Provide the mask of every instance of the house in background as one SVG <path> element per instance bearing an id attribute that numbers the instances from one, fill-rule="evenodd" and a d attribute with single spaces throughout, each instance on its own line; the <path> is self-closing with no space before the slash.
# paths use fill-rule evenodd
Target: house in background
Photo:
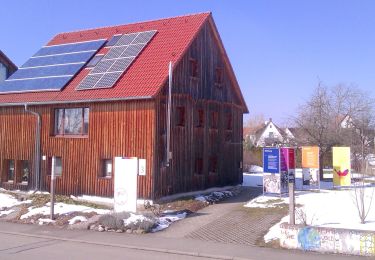
<path id="1" fill-rule="evenodd" d="M 8 189 L 34 189 L 49 190 L 51 170 L 57 175 L 56 190 L 58 194 L 84 194 L 100 196 L 113 196 L 114 190 L 113 176 L 120 173 L 114 171 L 113 162 L 116 156 L 146 158 L 146 171 L 144 176 L 138 176 L 138 198 L 155 199 L 167 195 L 218 186 L 242 183 L 242 140 L 243 116 L 248 110 L 211 13 L 203 13 L 160 20 L 86 30 L 58 34 L 32 57 L 15 73 L 0 86 L 0 157 L 1 187 Z M 167 160 L 167 110 L 171 110 L 171 159 Z M 171 107 L 168 106 L 168 66 L 171 61 L 173 65 Z M 51 157 L 56 158 L 53 170 Z"/>
<path id="2" fill-rule="evenodd" d="M 4 81 L 6 79 L 11 75 L 17 70 L 17 66 L 0 50 L 0 82 Z"/>
<path id="3" fill-rule="evenodd" d="M 253 146 L 258 147 L 268 147 L 284 145 L 285 146 L 293 146 L 295 138 L 291 130 L 288 128 L 283 129 L 277 126 L 270 117 L 269 121 L 266 121 L 263 126 L 260 126 L 258 130 L 254 134 L 249 136 L 251 142 Z"/>

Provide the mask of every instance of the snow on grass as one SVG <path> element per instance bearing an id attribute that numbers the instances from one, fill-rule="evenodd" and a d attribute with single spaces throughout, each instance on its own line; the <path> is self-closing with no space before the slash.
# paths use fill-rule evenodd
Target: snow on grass
<path id="1" fill-rule="evenodd" d="M 24 201 L 20 201 L 15 198 L 11 195 L 2 193 L 0 193 L 0 209 L 3 208 L 8 208 L 19 205 L 27 203 L 31 203 L 31 201 L 30 200 Z"/>
<path id="2" fill-rule="evenodd" d="M 87 218 L 83 216 L 77 216 L 73 217 L 73 218 L 69 220 L 69 225 L 71 225 L 75 224 L 79 222 L 86 222 L 87 220 Z"/>
<path id="3" fill-rule="evenodd" d="M 360 224 L 360 220 L 358 216 L 358 212 L 355 203 L 355 193 L 354 189 L 349 190 L 322 190 L 319 192 L 312 192 L 304 191 L 296 192 L 296 204 L 301 205 L 296 210 L 296 224 L 305 224 L 315 226 L 337 228 L 354 229 L 375 231 L 375 204 L 371 207 L 365 224 Z M 266 207 L 273 207 L 274 205 L 272 201 L 278 197 L 260 197 L 249 202 L 247 206 L 263 208 Z M 289 222 L 289 216 L 287 215 L 278 223 L 271 228 L 264 238 L 266 243 L 280 237 L 280 232 L 279 225 L 283 222 Z M 365 192 L 367 208 L 374 188 L 365 188 Z M 288 204 L 288 199 L 285 197 L 284 201 Z"/>
<path id="4" fill-rule="evenodd" d="M 157 221 L 157 226 L 151 230 L 153 231 L 151 232 L 157 232 L 165 229 L 169 227 L 173 222 L 186 218 L 187 214 L 188 213 L 185 212 L 181 213 L 173 215 L 166 215 L 162 217 L 159 217 Z"/>
<path id="5" fill-rule="evenodd" d="M 249 172 L 254 173 L 262 173 L 264 171 L 263 168 L 263 167 L 255 165 L 250 165 Z"/>
<path id="6" fill-rule="evenodd" d="M 135 224 L 136 226 L 136 224 L 144 221 L 148 221 L 149 219 L 146 217 L 142 215 L 138 215 L 136 214 L 130 213 L 130 217 L 126 219 L 122 220 L 124 221 L 124 225 L 127 226 L 132 225 L 130 224 Z"/>
<path id="7" fill-rule="evenodd" d="M 15 211 L 11 209 L 12 210 L 6 210 L 0 211 L 0 217 L 8 215 L 13 212 Z"/>
<path id="8" fill-rule="evenodd" d="M 110 212 L 110 210 L 99 209 L 95 209 L 90 207 L 79 205 L 68 204 L 59 202 L 55 204 L 54 211 L 55 214 L 67 214 L 73 212 L 94 212 L 98 214 L 106 214 Z M 21 216 L 21 219 L 26 219 L 35 215 L 41 214 L 42 215 L 49 215 L 50 213 L 50 203 L 47 203 L 45 206 L 41 207 L 30 207 L 28 208 L 29 212 Z"/>
<path id="9" fill-rule="evenodd" d="M 55 220 L 53 220 L 45 218 L 39 218 L 38 220 L 38 224 L 41 225 L 52 223 L 55 223 Z"/>
<path id="10" fill-rule="evenodd" d="M 235 194 L 231 191 L 216 191 L 206 195 L 199 195 L 194 198 L 195 200 L 203 202 L 210 203 L 217 202 L 229 197 L 231 197 Z"/>

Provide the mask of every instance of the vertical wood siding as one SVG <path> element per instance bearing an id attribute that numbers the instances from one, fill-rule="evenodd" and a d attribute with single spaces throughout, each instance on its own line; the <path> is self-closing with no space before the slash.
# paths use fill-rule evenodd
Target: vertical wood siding
<path id="1" fill-rule="evenodd" d="M 47 157 L 62 156 L 63 176 L 56 179 L 56 192 L 62 194 L 85 194 L 101 196 L 113 196 L 113 178 L 100 178 L 102 159 L 112 159 L 116 156 L 133 157 L 143 158 L 147 160 L 147 171 L 145 176 L 138 176 L 138 194 L 140 198 L 150 198 L 152 189 L 152 179 L 154 136 L 155 127 L 154 100 L 148 101 L 136 101 L 63 105 L 30 107 L 30 109 L 42 114 L 41 153 Z M 28 189 L 30 185 L 11 184 L 6 181 L 5 159 L 9 159 L 34 161 L 35 117 L 24 112 L 23 108 L 15 107 L 13 108 L 0 108 L 0 156 L 1 186 L 10 189 Z M 57 137 L 53 135 L 54 108 L 85 107 L 90 108 L 89 117 L 89 133 L 87 137 Z M 42 160 L 41 164 L 42 176 L 42 188 L 49 191 L 50 177 L 50 166 L 48 160 Z"/>
<path id="2" fill-rule="evenodd" d="M 170 167 L 165 167 L 163 160 L 165 156 L 166 118 L 165 106 L 167 89 L 167 84 L 157 100 L 156 120 L 157 126 L 156 141 L 158 139 L 155 160 L 155 196 L 159 197 L 175 193 L 184 192 L 218 186 L 242 183 L 242 131 L 243 109 L 239 98 L 235 92 L 218 46 L 217 46 L 209 24 L 207 23 L 194 41 L 183 59 L 174 69 L 172 104 L 172 128 L 171 132 L 172 150 L 172 158 Z M 185 126 L 176 126 L 176 116 L 177 107 L 185 107 Z M 223 82 L 219 85 L 215 83 L 215 71 L 218 67 L 223 69 Z M 198 77 L 191 77 L 191 60 L 198 60 Z M 197 109 L 202 109 L 204 113 L 204 127 L 197 127 L 198 116 Z M 214 128 L 210 127 L 211 112 L 216 112 L 218 117 L 218 125 Z M 199 157 L 203 159 L 202 172 L 196 173 L 196 161 Z M 210 164 L 216 157 L 216 172 L 212 171 Z M 231 127 L 227 129 L 227 115 L 231 116 Z"/>

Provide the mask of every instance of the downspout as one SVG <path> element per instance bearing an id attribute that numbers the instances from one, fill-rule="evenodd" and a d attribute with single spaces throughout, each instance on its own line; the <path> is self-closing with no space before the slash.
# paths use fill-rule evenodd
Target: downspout
<path id="1" fill-rule="evenodd" d="M 36 125 L 35 136 L 34 165 L 34 179 L 34 183 L 32 188 L 36 190 L 40 190 L 40 182 L 41 178 L 40 174 L 41 152 L 40 150 L 41 146 L 41 116 L 39 113 L 32 111 L 28 110 L 28 105 L 24 103 L 25 112 L 30 113 L 35 116 L 37 120 Z"/>

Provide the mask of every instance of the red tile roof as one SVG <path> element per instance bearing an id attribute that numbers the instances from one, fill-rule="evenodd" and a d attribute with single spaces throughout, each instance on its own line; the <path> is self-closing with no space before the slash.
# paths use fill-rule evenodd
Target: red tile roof
<path id="1" fill-rule="evenodd" d="M 171 60 L 174 63 L 178 62 L 184 54 L 204 23 L 211 17 L 211 13 L 201 13 L 151 21 L 79 31 L 63 33 L 57 35 L 46 45 L 52 45 L 86 41 L 98 39 L 109 39 L 116 34 L 123 34 L 142 31 L 153 30 L 157 30 L 157 34 L 154 37 L 118 82 L 111 88 L 106 89 L 84 90 L 77 91 L 76 87 L 88 73 L 89 69 L 84 69 L 76 75 L 73 79 L 62 91 L 42 92 L 34 92 L 11 94 L 0 94 L 0 103 L 12 104 L 19 103 L 56 103 L 70 101 L 74 102 L 107 99 L 135 99 L 155 96 L 166 81 L 168 76 L 168 64 Z M 105 53 L 106 49 L 103 47 L 98 53 Z M 243 101 L 242 96 L 238 88 L 237 89 Z"/>

